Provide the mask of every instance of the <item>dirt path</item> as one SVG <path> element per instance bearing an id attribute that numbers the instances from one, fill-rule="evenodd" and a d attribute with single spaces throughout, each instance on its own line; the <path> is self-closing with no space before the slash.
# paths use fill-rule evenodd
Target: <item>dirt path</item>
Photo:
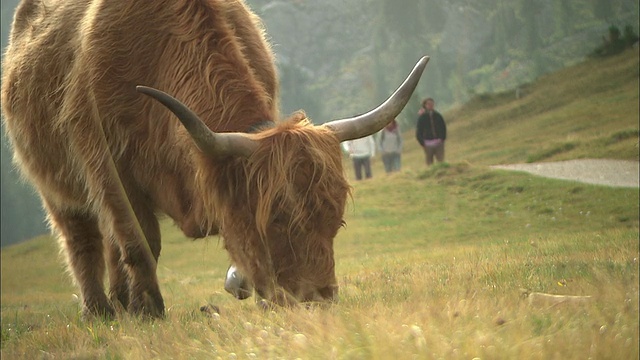
<path id="1" fill-rule="evenodd" d="M 536 175 L 545 177 L 576 181 L 585 183 L 603 185 L 615 187 L 639 187 L 639 162 L 635 161 L 614 160 L 602 159 L 581 159 L 558 162 L 502 165 L 493 166 L 490 168 L 523 171 Z"/>

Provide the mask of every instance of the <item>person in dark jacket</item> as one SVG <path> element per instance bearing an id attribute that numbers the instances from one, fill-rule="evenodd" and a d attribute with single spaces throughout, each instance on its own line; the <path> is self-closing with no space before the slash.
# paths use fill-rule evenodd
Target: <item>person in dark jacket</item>
<path id="1" fill-rule="evenodd" d="M 425 152 L 427 166 L 433 164 L 434 155 L 438 162 L 443 162 L 446 136 L 446 125 L 444 119 L 440 113 L 434 110 L 435 102 L 432 98 L 428 98 L 423 101 L 425 110 L 418 117 L 416 129 L 416 139 L 423 148 Z"/>

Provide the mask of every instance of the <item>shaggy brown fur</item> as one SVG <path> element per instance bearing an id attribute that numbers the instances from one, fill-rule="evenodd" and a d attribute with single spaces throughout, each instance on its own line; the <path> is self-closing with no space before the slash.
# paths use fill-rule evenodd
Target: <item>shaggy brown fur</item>
<path id="1" fill-rule="evenodd" d="M 23 0 L 16 12 L 9 45 L 3 63 L 2 103 L 8 135 L 13 145 L 15 162 L 37 189 L 68 261 L 69 269 L 81 290 L 85 313 L 112 315 L 118 303 L 133 312 L 161 316 L 165 308 L 155 271 L 161 247 L 157 212 L 167 213 L 189 237 L 202 237 L 220 232 L 232 260 L 251 279 L 260 295 L 281 305 L 297 301 L 332 299 L 336 287 L 332 241 L 342 223 L 345 200 L 349 191 L 342 169 L 338 139 L 326 129 L 312 127 L 303 113 L 253 137 L 261 143 L 250 159 L 210 160 L 199 151 L 178 121 L 163 106 L 135 92 L 135 85 L 142 84 L 164 90 L 184 102 L 214 131 L 248 131 L 254 124 L 276 121 L 278 88 L 272 54 L 260 21 L 241 0 L 183 0 L 161 1 L 119 0 Z M 103 279 L 106 270 L 110 281 L 109 298 L 104 294 Z"/>
<path id="2" fill-rule="evenodd" d="M 215 172 L 207 171 L 213 167 L 204 165 L 199 182 L 206 209 L 230 209 L 220 214 L 219 219 L 226 247 L 237 266 L 254 280 L 256 290 L 263 298 L 272 299 L 278 286 L 282 287 L 299 300 L 317 300 L 322 298 L 314 290 L 332 291 L 336 286 L 333 258 L 333 239 L 343 223 L 342 218 L 349 187 L 344 177 L 338 140 L 328 129 L 312 126 L 303 114 L 298 114 L 290 120 L 257 135 L 261 147 L 248 159 L 226 163 Z M 276 302 L 290 302 L 279 298 Z M 238 214 L 252 214 L 247 217 Z"/>

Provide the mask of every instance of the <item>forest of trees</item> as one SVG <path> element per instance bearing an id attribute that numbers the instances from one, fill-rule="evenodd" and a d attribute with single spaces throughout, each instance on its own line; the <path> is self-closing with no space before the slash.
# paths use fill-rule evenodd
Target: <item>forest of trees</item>
<path id="1" fill-rule="evenodd" d="M 405 128 L 412 127 L 420 97 L 430 96 L 436 98 L 440 111 L 462 103 L 474 95 L 508 90 L 531 81 L 540 75 L 581 61 L 598 46 L 612 25 L 622 28 L 630 24 L 637 32 L 638 0 L 450 0 L 446 2 L 433 0 L 322 0 L 246 0 L 264 20 L 276 54 L 281 81 L 281 107 L 284 115 L 302 108 L 317 123 L 362 112 L 378 104 L 390 94 L 422 55 L 432 56 L 430 63 L 412 101 L 399 119 Z M 10 160 L 11 156 L 3 132 L 1 154 L 1 242 L 2 246 L 22 240 L 46 231 L 41 209 L 32 189 L 19 182 Z M 3 53 L 17 0 L 3 0 L 1 11 L 1 42 Z"/>

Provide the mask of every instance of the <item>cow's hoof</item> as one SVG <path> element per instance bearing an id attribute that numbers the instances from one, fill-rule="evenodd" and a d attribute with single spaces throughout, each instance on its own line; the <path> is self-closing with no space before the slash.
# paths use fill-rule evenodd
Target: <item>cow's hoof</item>
<path id="1" fill-rule="evenodd" d="M 129 305 L 128 309 L 129 313 L 137 315 L 141 315 L 145 317 L 154 318 L 164 318 L 165 315 L 164 310 L 164 302 L 161 295 L 158 293 L 153 295 L 148 292 L 143 292 L 140 296 L 131 299 Z"/>
<path id="2" fill-rule="evenodd" d="M 101 301 L 97 301 L 93 302 L 89 301 L 85 301 L 82 311 L 82 316 L 83 320 L 87 321 L 100 320 L 111 320 L 115 318 L 116 313 L 113 307 L 108 302 L 106 298 Z"/>

